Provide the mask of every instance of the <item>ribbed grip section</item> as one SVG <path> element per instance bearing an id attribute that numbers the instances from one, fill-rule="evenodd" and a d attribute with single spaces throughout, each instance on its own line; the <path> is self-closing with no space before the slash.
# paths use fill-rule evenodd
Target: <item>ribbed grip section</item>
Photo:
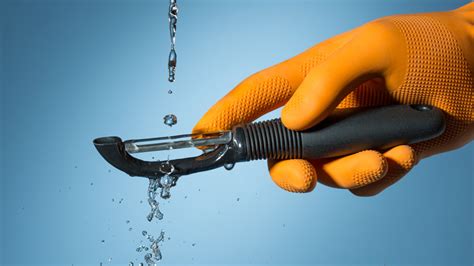
<path id="1" fill-rule="evenodd" d="M 301 136 L 300 132 L 295 131 L 285 128 L 279 119 L 272 120 L 243 125 L 242 127 L 246 143 L 247 153 L 247 160 L 274 159 L 280 159 L 301 158 L 303 151 Z"/>

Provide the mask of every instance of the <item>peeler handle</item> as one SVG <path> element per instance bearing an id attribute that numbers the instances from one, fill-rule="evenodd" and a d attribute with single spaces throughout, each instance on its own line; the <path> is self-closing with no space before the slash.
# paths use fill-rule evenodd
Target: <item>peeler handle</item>
<path id="1" fill-rule="evenodd" d="M 368 149 L 376 149 L 381 150 L 404 144 L 411 144 L 431 139 L 443 134 L 445 127 L 444 113 L 438 108 L 427 105 L 392 105 L 390 106 L 378 107 L 350 113 L 350 115 L 342 113 L 331 116 L 311 129 L 304 131 L 295 131 L 285 128 L 279 119 L 272 120 L 236 126 L 234 130 L 234 139 L 241 144 L 242 150 L 236 154 L 235 161 L 245 161 L 263 159 L 295 159 L 299 158 L 310 159 L 334 157 L 346 155 Z"/>

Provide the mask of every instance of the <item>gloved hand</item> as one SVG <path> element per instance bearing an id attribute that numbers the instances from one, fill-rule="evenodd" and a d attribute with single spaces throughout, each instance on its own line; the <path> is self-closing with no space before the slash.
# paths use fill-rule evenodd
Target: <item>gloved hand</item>
<path id="1" fill-rule="evenodd" d="M 285 105 L 281 115 L 282 121 L 287 128 L 295 130 L 304 130 L 320 122 L 337 108 L 348 108 L 385 105 L 398 103 L 407 104 L 426 104 L 436 106 L 444 110 L 447 118 L 447 128 L 443 135 L 432 140 L 409 146 L 404 144 L 385 151 L 368 150 L 340 158 L 309 161 L 298 159 L 268 162 L 271 177 L 277 185 L 288 191 L 297 192 L 311 191 L 318 181 L 331 186 L 350 189 L 355 195 L 366 196 L 377 194 L 403 177 L 420 159 L 457 148 L 469 142 L 474 136 L 474 2 L 451 12 L 391 16 L 379 19 L 325 41 L 290 59 L 250 76 L 224 97 L 206 113 L 194 128 L 194 133 L 230 129 L 233 125 L 249 122 L 270 111 Z"/>

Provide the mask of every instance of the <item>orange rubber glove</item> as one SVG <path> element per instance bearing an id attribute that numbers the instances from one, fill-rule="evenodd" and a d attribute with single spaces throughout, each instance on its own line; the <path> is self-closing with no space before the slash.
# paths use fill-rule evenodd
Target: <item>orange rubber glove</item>
<path id="1" fill-rule="evenodd" d="M 447 128 L 442 136 L 419 144 L 398 146 L 386 151 L 368 150 L 340 158 L 308 161 L 300 159 L 277 161 L 269 161 L 270 174 L 277 185 L 286 190 L 294 192 L 307 192 L 313 189 L 317 180 L 327 185 L 350 189 L 354 194 L 362 196 L 375 195 L 400 179 L 422 158 L 457 148 L 469 142 L 474 136 L 474 74 L 474 2 L 449 12 L 391 16 L 379 19 L 325 41 L 288 60 L 248 77 L 210 109 L 195 126 L 194 133 L 229 129 L 236 124 L 250 122 L 268 112 L 284 105 L 281 116 L 284 126 L 294 130 L 302 130 L 312 127 L 338 108 L 348 108 L 385 105 L 398 103 L 409 104 L 427 104 L 439 107 L 446 112 Z"/>

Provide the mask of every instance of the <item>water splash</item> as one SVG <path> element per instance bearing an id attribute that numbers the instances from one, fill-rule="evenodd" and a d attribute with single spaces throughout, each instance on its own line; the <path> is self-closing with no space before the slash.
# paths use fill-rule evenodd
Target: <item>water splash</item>
<path id="1" fill-rule="evenodd" d="M 163 218 L 163 214 L 159 209 L 159 204 L 156 200 L 157 190 L 159 186 L 159 180 L 157 179 L 151 179 L 150 177 L 149 181 L 148 194 L 148 202 L 151 208 L 150 212 L 147 216 L 147 220 L 150 222 L 154 219 L 152 218 L 157 218 L 158 220 L 162 220 Z"/>
<path id="2" fill-rule="evenodd" d="M 170 188 L 175 186 L 178 178 L 170 175 L 173 171 L 174 167 L 170 163 L 170 171 L 166 174 L 159 178 L 149 178 L 148 195 L 148 202 L 150 206 L 150 212 L 147 216 L 147 220 L 150 222 L 155 218 L 159 220 L 163 220 L 163 214 L 159 208 L 159 203 L 157 200 L 158 188 L 161 188 L 160 195 L 161 198 L 166 199 L 170 198 Z M 150 242 L 149 248 L 143 245 L 139 246 L 136 250 L 138 253 L 143 251 L 148 252 L 144 257 L 146 263 L 150 265 L 154 264 L 162 259 L 162 255 L 159 246 L 160 242 L 164 241 L 164 231 L 161 231 L 160 235 L 156 239 L 150 234 L 146 231 L 142 231 L 142 235 Z"/>
<path id="3" fill-rule="evenodd" d="M 157 239 L 155 239 L 152 243 L 150 247 L 152 251 L 154 258 L 158 261 L 162 259 L 161 251 L 160 251 L 159 247 L 159 243 L 164 241 L 164 237 L 165 233 L 164 231 L 161 231 L 160 234 Z"/>
<path id="4" fill-rule="evenodd" d="M 148 234 L 145 230 L 144 232 L 143 230 L 142 235 L 145 236 L 150 243 L 150 247 L 149 248 L 144 245 L 139 246 L 136 250 L 138 252 L 147 251 L 151 251 L 144 255 L 145 262 L 150 265 L 150 264 L 154 264 L 162 259 L 162 256 L 161 251 L 159 247 L 159 243 L 164 241 L 164 237 L 165 235 L 164 231 L 161 231 L 160 235 L 155 239 L 152 235 Z"/>

